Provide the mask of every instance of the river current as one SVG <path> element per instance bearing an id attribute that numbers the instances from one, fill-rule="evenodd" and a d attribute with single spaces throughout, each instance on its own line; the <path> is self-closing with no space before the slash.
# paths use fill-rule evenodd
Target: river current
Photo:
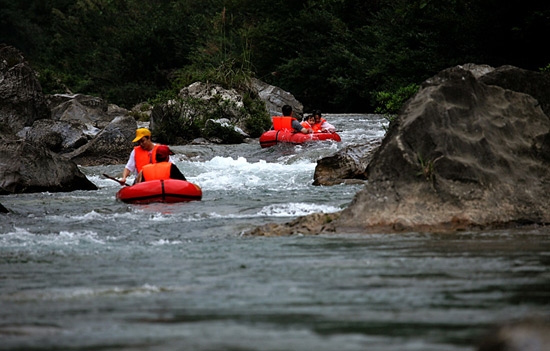
<path id="1" fill-rule="evenodd" d="M 340 132 L 342 143 L 321 142 L 306 146 L 278 146 L 262 150 L 258 142 L 236 145 L 201 145 L 173 146 L 175 162 L 188 179 L 203 188 L 203 199 L 199 202 L 172 204 L 129 205 L 114 200 L 119 184 L 101 176 L 105 173 L 120 177 L 124 164 L 80 168 L 100 190 L 0 196 L 0 202 L 13 213 L 0 214 L 0 350 L 372 350 L 473 351 L 479 337 L 497 322 L 550 313 L 550 237 L 545 227 L 449 234 L 426 233 L 320 235 L 316 236 L 264 237 L 243 236 L 245 231 L 268 222 L 286 222 L 311 212 L 336 212 L 348 205 L 361 185 L 311 186 L 317 160 L 346 146 L 384 137 L 385 120 L 377 115 L 327 115 Z"/>

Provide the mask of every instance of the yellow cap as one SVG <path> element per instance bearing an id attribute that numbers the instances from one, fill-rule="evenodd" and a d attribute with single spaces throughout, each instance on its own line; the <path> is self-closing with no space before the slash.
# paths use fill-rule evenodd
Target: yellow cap
<path id="1" fill-rule="evenodd" d="M 142 137 L 147 136 L 151 137 L 151 133 L 148 129 L 144 128 L 141 128 L 136 130 L 136 138 L 131 142 L 136 142 L 140 140 Z"/>

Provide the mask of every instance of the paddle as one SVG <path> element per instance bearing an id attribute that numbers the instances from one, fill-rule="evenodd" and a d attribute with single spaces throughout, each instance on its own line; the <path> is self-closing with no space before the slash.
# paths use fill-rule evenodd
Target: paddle
<path id="1" fill-rule="evenodd" d="M 107 178 L 117 182 L 121 185 L 127 186 L 131 186 L 125 182 L 119 180 L 106 174 L 103 174 L 103 176 Z"/>

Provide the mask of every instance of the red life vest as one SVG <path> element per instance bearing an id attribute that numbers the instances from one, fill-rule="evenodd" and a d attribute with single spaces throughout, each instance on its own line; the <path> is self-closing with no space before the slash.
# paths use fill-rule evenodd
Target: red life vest
<path id="1" fill-rule="evenodd" d="M 170 174 L 172 163 L 164 161 L 159 163 L 146 165 L 142 168 L 143 173 L 143 177 L 145 181 L 158 180 L 163 180 L 170 179 Z"/>
<path id="2" fill-rule="evenodd" d="M 156 151 L 159 145 L 157 144 L 158 145 L 154 145 L 154 147 L 150 155 L 147 150 L 145 150 L 139 146 L 135 147 L 134 146 L 135 154 L 135 159 L 136 167 L 138 174 L 142 169 L 144 165 L 157 163 L 156 162 Z"/>
<path id="3" fill-rule="evenodd" d="M 273 121 L 273 126 L 275 131 L 276 130 L 287 129 L 292 130 L 292 120 L 296 120 L 297 121 L 298 120 L 294 118 L 289 116 L 274 116 L 272 117 Z"/>
<path id="4" fill-rule="evenodd" d="M 302 122 L 301 125 L 305 128 L 311 130 L 313 131 L 311 132 L 315 132 L 317 131 L 315 127 L 315 125 L 311 125 L 307 122 Z"/>
<path id="5" fill-rule="evenodd" d="M 320 122 L 313 125 L 314 131 L 319 132 L 321 131 L 321 125 L 326 122 L 326 120 L 321 118 Z"/>

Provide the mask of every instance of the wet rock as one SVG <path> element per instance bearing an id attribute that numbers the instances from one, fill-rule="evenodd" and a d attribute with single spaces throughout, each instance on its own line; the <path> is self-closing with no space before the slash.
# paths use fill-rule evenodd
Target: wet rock
<path id="1" fill-rule="evenodd" d="M 334 227 L 330 224 L 339 217 L 339 213 L 315 213 L 306 216 L 300 217 L 288 223 L 279 224 L 271 223 L 255 228 L 243 234 L 245 235 L 258 236 L 279 236 L 286 235 L 307 234 L 314 235 L 323 232 L 334 232 Z"/>
<path id="2" fill-rule="evenodd" d="M 41 192 L 47 191 L 52 192 L 65 192 L 77 190 L 97 190 L 97 187 L 87 179 L 85 175 L 80 171 L 75 163 L 53 153 L 43 147 L 36 146 L 26 141 L 20 140 L 14 141 L 12 140 L 0 139 L 0 149 L 3 150 L 0 154 L 0 195 L 20 193 Z"/>
<path id="3" fill-rule="evenodd" d="M 211 119 L 207 120 L 205 127 L 205 131 L 204 135 L 210 138 L 215 138 L 220 140 L 219 144 L 238 144 L 243 142 L 245 138 L 250 137 L 242 129 L 232 124 L 229 119 L 221 118 L 223 119 Z"/>
<path id="4" fill-rule="evenodd" d="M 12 133 L 16 133 L 26 126 L 31 126 L 37 120 L 50 117 L 50 113 L 39 82 L 34 71 L 26 61 L 21 53 L 16 49 L 10 46 L 4 44 L 0 44 L 0 124 L 8 125 Z"/>
<path id="5" fill-rule="evenodd" d="M 9 213 L 9 210 L 6 208 L 1 204 L 0 205 L 0 213 Z"/>
<path id="6" fill-rule="evenodd" d="M 415 230 L 463 229 L 469 227 L 505 226 L 520 223 L 550 223 L 548 196 L 539 196 L 550 192 L 550 166 L 548 153 L 550 145 L 550 121 L 532 96 L 481 83 L 470 72 L 459 67 L 446 70 L 425 82 L 414 98 L 409 101 L 403 112 L 392 126 L 367 168 L 368 182 L 364 190 L 358 193 L 353 202 L 342 214 L 337 225 L 342 227 L 389 228 L 396 231 Z"/>
<path id="7" fill-rule="evenodd" d="M 70 152 L 86 144 L 91 139 L 93 134 L 81 123 L 69 121 L 56 121 L 49 119 L 43 119 L 35 122 L 31 127 L 27 127 L 18 133 L 19 136 L 30 142 L 44 146 L 52 151 L 59 153 L 65 153 Z"/>
<path id="8" fill-rule="evenodd" d="M 100 98 L 81 94 L 56 94 L 48 96 L 48 104 L 52 112 L 52 119 L 56 120 L 78 122 L 84 125 L 89 125 L 98 128 L 97 132 L 108 125 L 113 118 L 108 112 L 109 106 L 107 102 Z"/>
<path id="9" fill-rule="evenodd" d="M 550 223 L 550 120 L 541 108 L 541 104 L 532 96 L 481 82 L 468 69 L 458 66 L 443 71 L 424 82 L 415 96 L 409 100 L 396 120 L 391 123 L 387 134 L 366 168 L 367 183 L 345 210 L 322 230 L 350 232 L 449 231 Z M 293 222 L 282 226 L 281 232 L 290 232 L 308 218 L 302 217 Z"/>
<path id="10" fill-rule="evenodd" d="M 333 155 L 318 160 L 315 168 L 313 185 L 355 184 L 362 183 L 367 179 L 366 170 L 368 164 L 377 147 L 381 144 L 381 140 L 374 140 L 364 144 L 349 146 L 344 149 L 339 151 Z"/>
<path id="11" fill-rule="evenodd" d="M 116 118 L 94 138 L 91 141 L 74 151 L 64 155 L 66 157 L 76 162 L 81 165 L 87 166 L 103 164 L 118 164 L 126 162 L 131 152 L 133 146 L 132 141 L 135 136 L 137 125 L 133 117 L 128 115 Z"/>

